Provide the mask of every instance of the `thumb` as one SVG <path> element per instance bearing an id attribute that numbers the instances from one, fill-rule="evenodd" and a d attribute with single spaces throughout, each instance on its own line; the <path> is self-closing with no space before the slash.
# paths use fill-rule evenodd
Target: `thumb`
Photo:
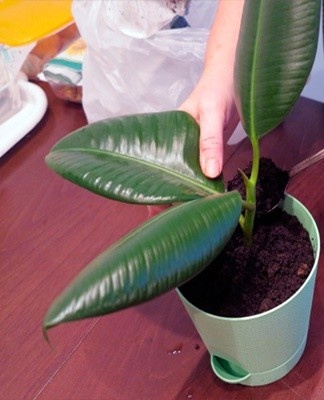
<path id="1" fill-rule="evenodd" d="M 206 119 L 202 114 L 200 117 L 200 163 L 203 173 L 208 177 L 213 178 L 217 177 L 221 173 L 223 166 L 223 125 L 214 115 L 213 119 L 210 115 Z"/>

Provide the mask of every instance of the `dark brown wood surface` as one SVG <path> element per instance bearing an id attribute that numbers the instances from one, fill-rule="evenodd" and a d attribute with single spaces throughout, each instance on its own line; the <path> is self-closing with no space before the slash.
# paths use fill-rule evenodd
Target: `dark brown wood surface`
<path id="1" fill-rule="evenodd" d="M 42 121 L 19 143 L 0 159 L 0 399 L 9 400 L 33 399 L 46 400 L 204 400 L 212 399 L 227 400 L 324 400 L 324 274 L 323 256 L 320 261 L 308 341 L 304 355 L 294 370 L 281 380 L 268 386 L 254 388 L 224 384 L 213 375 L 209 363 L 209 356 L 175 292 L 171 292 L 143 305 L 105 317 L 63 325 L 50 332 L 51 347 L 46 343 L 42 335 L 41 324 L 43 316 L 52 299 L 61 291 L 78 271 L 100 251 L 147 218 L 146 207 L 125 205 L 98 197 L 77 187 L 57 176 L 45 166 L 44 157 L 57 140 L 86 122 L 81 106 L 65 102 L 56 98 L 46 84 L 41 84 L 48 96 L 49 107 Z M 324 104 L 301 98 L 292 112 L 277 130 L 262 140 L 262 155 L 271 156 L 282 168 L 291 168 L 295 163 L 324 147 Z M 313 214 L 324 236 L 324 160 L 293 177 L 287 191 L 304 203 Z M 246 140 L 235 146 L 225 148 L 225 177 L 231 176 L 237 166 L 244 167 L 250 156 L 250 147 Z"/>

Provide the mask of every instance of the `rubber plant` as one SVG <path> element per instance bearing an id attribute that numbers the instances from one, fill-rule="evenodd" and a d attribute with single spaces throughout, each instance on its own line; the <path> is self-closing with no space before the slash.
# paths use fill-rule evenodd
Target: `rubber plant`
<path id="1" fill-rule="evenodd" d="M 242 199 L 238 191 L 227 192 L 221 178 L 213 180 L 205 177 L 200 170 L 198 157 L 199 127 L 193 118 L 185 112 L 177 111 L 122 116 L 104 120 L 88 125 L 65 137 L 52 148 L 46 159 L 48 166 L 66 179 L 99 195 L 124 202 L 148 205 L 178 203 L 134 230 L 94 259 L 51 305 L 43 321 L 45 336 L 49 328 L 64 322 L 102 315 L 143 302 L 181 285 L 198 274 L 214 260 L 240 224 L 247 240 L 252 240 L 260 153 L 259 146 L 260 138 L 278 125 L 292 108 L 304 87 L 312 66 L 317 47 L 320 13 L 320 0 L 246 0 L 243 14 L 235 64 L 235 86 L 237 106 L 243 126 L 250 140 L 252 148 L 252 172 L 249 178 L 243 174 L 246 187 L 246 199 Z"/>

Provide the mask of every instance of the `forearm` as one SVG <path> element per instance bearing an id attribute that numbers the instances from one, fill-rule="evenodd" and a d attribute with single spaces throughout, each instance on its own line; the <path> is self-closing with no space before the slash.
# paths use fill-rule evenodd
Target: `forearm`
<path id="1" fill-rule="evenodd" d="M 214 73 L 220 69 L 222 65 L 230 66 L 234 66 L 235 55 L 244 3 L 244 0 L 220 0 L 216 15 L 206 47 L 205 58 L 205 70 Z M 232 72 L 227 67 L 226 72 Z"/>

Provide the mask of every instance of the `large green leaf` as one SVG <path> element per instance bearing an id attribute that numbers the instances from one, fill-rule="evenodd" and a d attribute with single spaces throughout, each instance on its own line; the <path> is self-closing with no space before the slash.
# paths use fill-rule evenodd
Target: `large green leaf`
<path id="1" fill-rule="evenodd" d="M 52 305 L 44 319 L 44 329 L 68 321 L 105 314 L 148 300 L 185 282 L 197 274 L 211 262 L 219 253 L 231 236 L 238 222 L 242 205 L 241 196 L 235 191 L 224 194 L 214 195 L 199 199 L 174 207 L 150 220 L 108 249 L 88 265 L 85 269 L 58 298 Z"/>
<path id="2" fill-rule="evenodd" d="M 320 0 L 246 0 L 242 20 L 240 35 L 237 50 L 235 68 L 235 85 L 237 105 L 243 126 L 250 138 L 254 140 L 260 137 L 274 128 L 283 120 L 298 98 L 304 86 L 312 66 L 316 51 L 320 17 Z"/>
<path id="3" fill-rule="evenodd" d="M 179 111 L 131 115 L 104 120 L 84 127 L 66 137 L 53 147 L 50 154 L 46 158 L 48 165 L 58 173 L 69 180 L 98 194 L 118 200 L 132 203 L 155 204 L 160 203 L 183 202 L 215 193 L 224 191 L 224 186 L 222 180 L 212 180 L 205 177 L 200 168 L 198 156 L 199 142 L 199 127 L 195 120 L 187 113 Z"/>

